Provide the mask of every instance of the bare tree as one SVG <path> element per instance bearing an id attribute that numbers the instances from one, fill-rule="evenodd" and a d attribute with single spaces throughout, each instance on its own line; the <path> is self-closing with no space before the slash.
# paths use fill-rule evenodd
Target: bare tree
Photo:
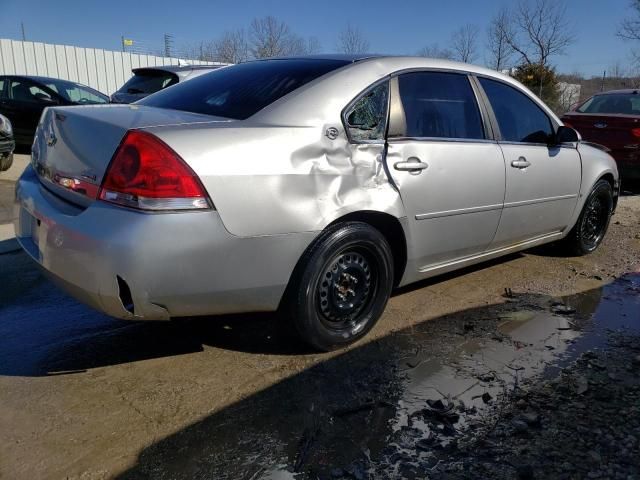
<path id="1" fill-rule="evenodd" d="M 504 8 L 498 12 L 496 16 L 492 18 L 487 30 L 487 46 L 490 57 L 488 62 L 488 66 L 498 71 L 502 70 L 509 67 L 509 62 L 513 54 L 513 49 L 509 44 L 508 40 L 509 24 L 510 20 L 508 10 Z"/>
<path id="2" fill-rule="evenodd" d="M 307 38 L 306 43 L 305 54 L 312 54 L 319 53 L 321 50 L 321 44 L 317 37 L 313 36 Z"/>
<path id="3" fill-rule="evenodd" d="M 567 17 L 566 7 L 563 3 L 556 0 L 521 0 L 515 9 L 509 12 L 511 20 L 507 26 L 506 35 L 506 43 L 520 56 L 523 63 L 531 65 L 536 64 L 547 67 L 550 57 L 556 55 L 563 54 L 565 49 L 575 40 Z"/>
<path id="4" fill-rule="evenodd" d="M 447 49 L 441 49 L 437 43 L 436 43 L 425 46 L 416 53 L 420 56 L 432 58 L 436 58 L 452 60 L 454 59 L 454 54 L 451 50 Z"/>
<path id="5" fill-rule="evenodd" d="M 213 55 L 216 61 L 235 64 L 243 62 L 249 59 L 249 45 L 244 30 L 239 29 L 237 30 L 225 32 L 220 38 L 213 43 Z"/>
<path id="6" fill-rule="evenodd" d="M 468 24 L 463 26 L 453 33 L 451 40 L 451 44 L 454 54 L 455 59 L 466 63 L 470 63 L 474 61 L 477 55 L 477 39 L 479 31 L 477 26 L 472 24 Z"/>
<path id="7" fill-rule="evenodd" d="M 215 61 L 215 53 L 212 46 L 212 42 L 207 42 L 201 41 L 200 43 L 183 45 L 182 47 L 176 50 L 178 56 L 183 57 L 187 59 L 196 59 L 200 61 Z"/>
<path id="8" fill-rule="evenodd" d="M 338 51 L 347 54 L 361 54 L 367 52 L 369 49 L 369 43 L 359 29 L 348 24 L 346 28 L 339 34 L 337 47 Z"/>
<path id="9" fill-rule="evenodd" d="M 628 40 L 640 41 L 640 0 L 632 0 L 631 6 L 634 11 L 634 15 L 629 15 L 621 24 L 617 34 L 621 38 Z"/>
<path id="10" fill-rule="evenodd" d="M 609 77 L 615 79 L 619 79 L 625 77 L 627 73 L 622 64 L 620 60 L 617 60 L 609 66 L 607 73 Z"/>
<path id="11" fill-rule="evenodd" d="M 624 19 L 621 24 L 617 33 L 619 37 L 625 40 L 636 41 L 640 41 L 640 0 L 632 0 L 631 5 L 633 12 L 633 14 Z M 636 64 L 640 65 L 640 51 L 633 49 L 632 54 Z"/>
<path id="12" fill-rule="evenodd" d="M 272 16 L 260 18 L 255 18 L 252 22 L 250 28 L 250 51 L 254 58 L 265 58 L 304 53 L 304 40 L 293 33 L 288 25 Z"/>

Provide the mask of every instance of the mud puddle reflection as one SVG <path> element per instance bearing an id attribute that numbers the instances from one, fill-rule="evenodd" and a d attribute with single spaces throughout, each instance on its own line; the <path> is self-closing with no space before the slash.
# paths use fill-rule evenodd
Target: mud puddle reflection
<path id="1" fill-rule="evenodd" d="M 487 421 L 522 382 L 535 376 L 552 377 L 586 350 L 597 349 L 605 344 L 607 331 L 626 329 L 640 333 L 640 274 L 620 278 L 606 287 L 559 299 L 533 294 L 508 293 L 504 304 L 464 311 L 429 321 L 352 350 L 321 363 L 200 422 L 148 448 L 141 454 L 138 465 L 123 476 L 154 475 L 158 478 L 191 477 L 206 473 L 217 478 L 275 479 L 308 478 L 425 478 L 437 467 L 443 452 L 450 451 Z"/>

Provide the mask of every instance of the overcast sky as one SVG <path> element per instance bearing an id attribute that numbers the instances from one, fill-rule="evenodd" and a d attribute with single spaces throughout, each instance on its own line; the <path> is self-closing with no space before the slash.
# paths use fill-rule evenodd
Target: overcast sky
<path id="1" fill-rule="evenodd" d="M 349 23 L 359 28 L 369 41 L 372 53 L 413 54 L 426 45 L 436 43 L 445 48 L 452 32 L 465 23 L 476 24 L 481 30 L 481 52 L 475 63 L 484 63 L 485 30 L 489 20 L 500 7 L 512 2 L 500 0 L 443 0 L 439 1 L 415 0 L 378 1 L 332 0 L 309 1 L 305 0 L 190 0 L 84 1 L 0 0 L 0 38 L 22 39 L 20 25 L 23 21 L 27 40 L 118 50 L 121 36 L 132 38 L 156 50 L 161 49 L 163 33 L 173 34 L 176 48 L 214 39 L 224 31 L 248 26 L 253 17 L 272 15 L 288 23 L 294 32 L 302 36 L 314 36 L 320 41 L 322 53 L 335 51 L 338 34 Z M 630 63 L 631 44 L 616 38 L 615 33 L 621 20 L 631 13 L 629 0 L 566 0 L 576 40 L 564 55 L 551 60 L 559 72 L 568 73 L 578 71 L 588 75 L 599 75 L 617 61 L 628 67 Z"/>

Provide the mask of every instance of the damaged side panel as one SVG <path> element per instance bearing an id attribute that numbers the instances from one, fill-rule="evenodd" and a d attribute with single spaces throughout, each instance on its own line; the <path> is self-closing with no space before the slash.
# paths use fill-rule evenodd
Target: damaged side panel
<path id="1" fill-rule="evenodd" d="M 178 131 L 158 129 L 154 132 L 181 154 L 200 176 L 227 230 L 235 236 L 254 236 L 319 231 L 338 218 L 351 212 L 369 210 L 387 213 L 397 218 L 405 216 L 400 196 L 387 177 L 383 163 L 384 143 L 349 144 L 341 124 L 327 124 L 320 127 L 291 127 L 221 128 L 217 129 L 193 128 Z"/>

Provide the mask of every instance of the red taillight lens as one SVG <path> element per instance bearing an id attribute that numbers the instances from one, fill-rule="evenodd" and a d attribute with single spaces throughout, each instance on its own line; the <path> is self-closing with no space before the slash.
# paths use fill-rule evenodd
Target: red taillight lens
<path id="1" fill-rule="evenodd" d="M 132 130 L 127 133 L 115 154 L 108 168 L 99 193 L 99 198 L 106 201 L 144 210 L 178 210 L 211 208 L 210 202 L 204 189 L 198 178 L 186 163 L 167 145 L 154 135 L 143 131 Z"/>
<path id="2" fill-rule="evenodd" d="M 635 128 L 631 130 L 631 133 L 634 137 L 639 138 L 640 138 L 640 128 Z"/>

